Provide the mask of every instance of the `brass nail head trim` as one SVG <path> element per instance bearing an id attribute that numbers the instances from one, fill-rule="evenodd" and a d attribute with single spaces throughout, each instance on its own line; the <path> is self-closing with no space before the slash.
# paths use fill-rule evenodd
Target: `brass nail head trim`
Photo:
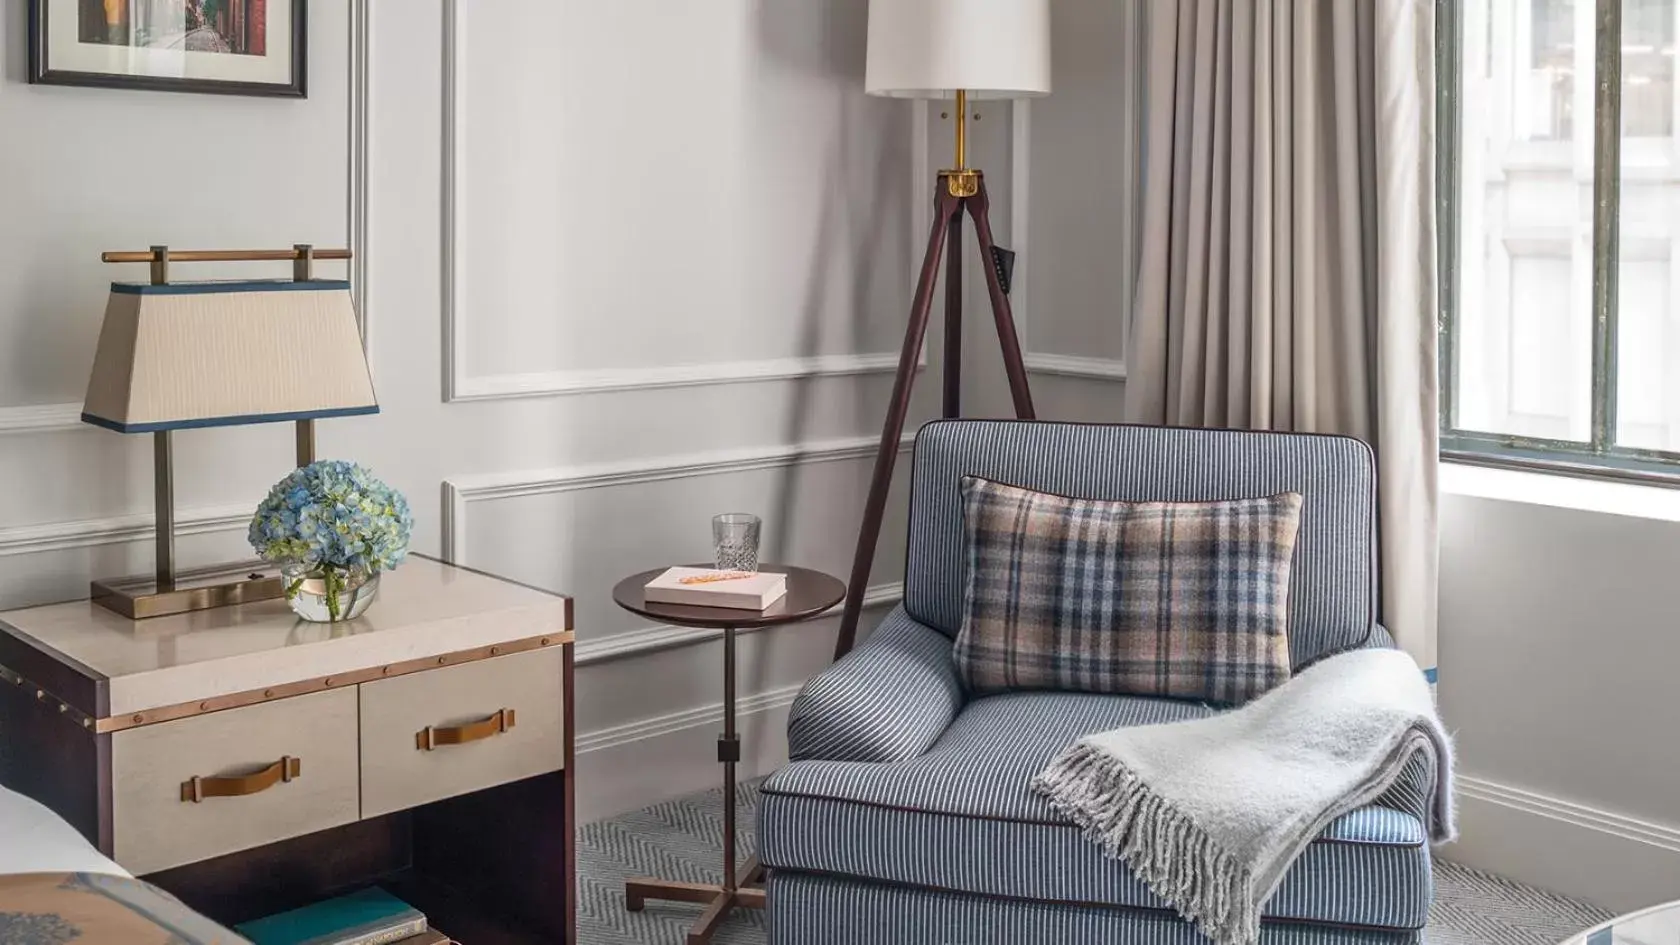
<path id="1" fill-rule="evenodd" d="M 385 677 L 396 677 L 430 670 L 434 667 L 468 663 L 496 656 L 535 651 L 545 647 L 570 643 L 576 638 L 573 632 L 565 631 L 540 637 L 527 637 L 490 646 L 486 645 L 433 657 L 429 656 L 340 673 L 330 677 L 315 677 L 266 688 L 223 694 L 206 701 L 208 708 L 200 708 L 204 703 L 197 701 L 150 707 L 141 712 L 95 719 L 94 730 L 101 734 L 196 716 L 204 712 L 223 711 L 257 704 L 270 699 L 282 699 L 322 691 L 323 683 L 330 678 L 332 687 L 344 687 Z"/>

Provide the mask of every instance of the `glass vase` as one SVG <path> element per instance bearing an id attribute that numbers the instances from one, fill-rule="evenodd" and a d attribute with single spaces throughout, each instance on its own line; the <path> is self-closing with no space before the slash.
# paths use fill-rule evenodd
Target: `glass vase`
<path id="1" fill-rule="evenodd" d="M 304 620 L 315 622 L 336 622 L 354 619 L 366 611 L 377 595 L 380 575 L 360 568 L 313 567 L 294 563 L 281 568 L 287 600 L 292 610 Z"/>

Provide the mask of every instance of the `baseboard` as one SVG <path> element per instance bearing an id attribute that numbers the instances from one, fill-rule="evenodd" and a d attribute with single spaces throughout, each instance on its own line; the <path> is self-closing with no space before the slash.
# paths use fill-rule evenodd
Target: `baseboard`
<path id="1" fill-rule="evenodd" d="M 1680 827 L 1659 824 L 1471 776 L 1459 776 L 1456 781 L 1460 840 L 1439 850 L 1440 857 L 1596 903 L 1617 912 L 1624 912 L 1680 897 Z"/>
<path id="2" fill-rule="evenodd" d="M 721 703 L 655 717 L 578 735 L 576 743 L 575 779 L 578 821 L 588 823 L 690 793 L 720 787 L 722 775 L 715 748 L 723 717 Z M 792 685 L 740 698 L 736 717 L 744 753 L 737 774 L 742 780 L 769 774 L 786 763 L 786 727 L 788 711 L 801 685 Z"/>

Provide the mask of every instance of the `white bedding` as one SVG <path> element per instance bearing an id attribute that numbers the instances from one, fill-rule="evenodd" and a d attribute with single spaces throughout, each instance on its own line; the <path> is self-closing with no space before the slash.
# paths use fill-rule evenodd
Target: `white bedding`
<path id="1" fill-rule="evenodd" d="M 47 872 L 86 872 L 129 876 L 127 872 L 97 851 L 80 833 L 46 807 L 24 796 L 0 787 L 0 874 Z"/>

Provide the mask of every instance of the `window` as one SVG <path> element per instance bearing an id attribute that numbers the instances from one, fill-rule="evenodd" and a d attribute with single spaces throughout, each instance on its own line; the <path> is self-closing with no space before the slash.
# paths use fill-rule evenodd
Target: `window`
<path id="1" fill-rule="evenodd" d="M 1675 90 L 1678 0 L 1438 0 L 1439 9 L 1443 430 L 1445 456 L 1680 477 L 1680 135 L 1680 101 Z M 1598 90 L 1597 76 L 1617 72 L 1621 80 Z"/>

